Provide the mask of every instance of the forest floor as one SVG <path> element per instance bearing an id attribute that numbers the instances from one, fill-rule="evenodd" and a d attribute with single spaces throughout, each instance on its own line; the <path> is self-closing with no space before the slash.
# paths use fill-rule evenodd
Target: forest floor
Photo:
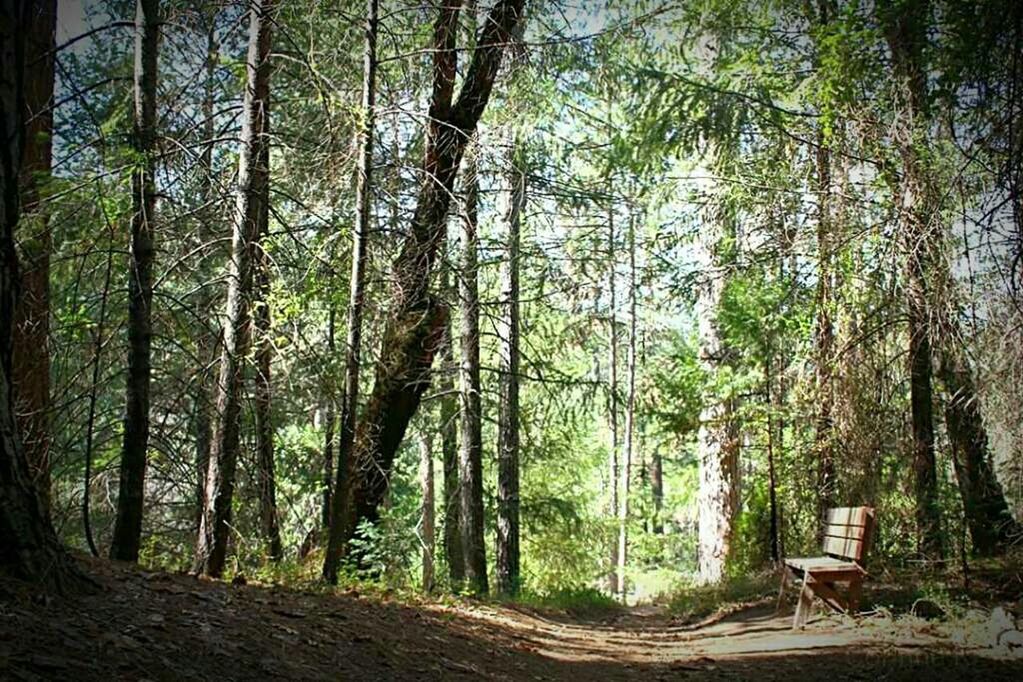
<path id="1" fill-rule="evenodd" d="M 884 610 L 855 619 L 817 614 L 803 631 L 791 631 L 791 609 L 778 614 L 767 600 L 739 606 L 698 622 L 681 622 L 656 606 L 638 606 L 596 619 L 465 600 L 452 603 L 398 601 L 385 595 L 291 589 L 257 584 L 237 585 L 83 559 L 100 588 L 92 594 L 66 599 L 48 599 L 19 584 L 0 581 L 0 679 L 155 680 L 357 679 L 672 680 L 902 680 L 1023 680 L 1023 638 L 1010 608 L 975 609 L 959 620 L 893 617 Z"/>

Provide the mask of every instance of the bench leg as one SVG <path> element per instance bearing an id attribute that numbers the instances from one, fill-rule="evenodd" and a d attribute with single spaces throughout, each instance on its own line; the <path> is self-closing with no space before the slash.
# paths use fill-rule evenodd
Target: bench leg
<path id="1" fill-rule="evenodd" d="M 808 619 L 810 611 L 812 607 L 813 595 L 813 590 L 811 586 L 813 579 L 811 575 L 807 573 L 804 574 L 803 583 L 793 621 L 793 629 L 798 629 L 803 627 Z"/>
<path id="2" fill-rule="evenodd" d="M 781 579 L 775 613 L 778 613 L 781 609 L 784 593 L 789 580 L 789 569 L 783 565 L 782 570 Z"/>
<path id="3" fill-rule="evenodd" d="M 848 611 L 850 615 L 855 615 L 858 611 L 862 594 L 862 581 L 854 580 L 849 582 L 848 595 Z"/>

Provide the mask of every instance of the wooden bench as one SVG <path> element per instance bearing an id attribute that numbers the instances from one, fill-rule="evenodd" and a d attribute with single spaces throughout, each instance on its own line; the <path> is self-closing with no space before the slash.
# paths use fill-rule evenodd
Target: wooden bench
<path id="1" fill-rule="evenodd" d="M 875 519 L 874 509 L 870 507 L 845 507 L 829 509 L 826 514 L 822 557 L 785 559 L 778 602 L 779 609 L 788 582 L 802 581 L 802 587 L 793 621 L 793 628 L 800 628 L 806 623 L 815 595 L 836 612 L 845 613 L 856 610 L 861 594 L 862 583 L 867 574 L 864 567 L 865 559 L 871 543 Z M 839 583 L 846 583 L 845 595 L 836 588 Z"/>

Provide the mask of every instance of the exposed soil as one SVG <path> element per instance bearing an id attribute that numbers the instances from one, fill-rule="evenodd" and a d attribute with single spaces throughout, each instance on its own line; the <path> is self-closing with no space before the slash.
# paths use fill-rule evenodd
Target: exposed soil
<path id="1" fill-rule="evenodd" d="M 804 631 L 791 631 L 789 614 L 775 615 L 773 605 L 760 605 L 703 624 L 680 625 L 652 607 L 634 608 L 608 622 L 590 622 L 486 604 L 407 604 L 352 592 L 333 594 L 256 585 L 235 585 L 96 562 L 86 563 L 100 588 L 96 593 L 65 600 L 48 600 L 14 583 L 0 583 L 0 679 L 150 680 L 360 679 L 667 680 L 902 680 L 1023 680 L 1023 659 L 1012 656 L 1020 650 L 979 646 L 923 621 L 915 627 L 898 626 L 887 620 L 816 617 Z"/>

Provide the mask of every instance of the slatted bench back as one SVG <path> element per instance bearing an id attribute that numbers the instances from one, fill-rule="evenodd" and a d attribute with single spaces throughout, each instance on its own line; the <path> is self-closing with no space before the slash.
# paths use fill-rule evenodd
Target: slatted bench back
<path id="1" fill-rule="evenodd" d="M 823 543 L 823 553 L 829 556 L 852 561 L 860 564 L 864 562 L 872 540 L 875 511 L 870 507 L 842 507 L 827 510 Z"/>

